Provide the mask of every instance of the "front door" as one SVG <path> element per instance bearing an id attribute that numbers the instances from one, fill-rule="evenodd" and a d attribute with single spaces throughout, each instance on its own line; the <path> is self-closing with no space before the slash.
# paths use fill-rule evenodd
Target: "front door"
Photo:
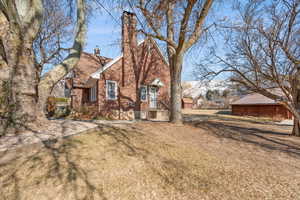
<path id="1" fill-rule="evenodd" d="M 150 100 L 149 104 L 149 107 L 153 109 L 156 109 L 157 107 L 157 87 L 152 86 L 150 87 L 149 96 L 149 102 Z"/>

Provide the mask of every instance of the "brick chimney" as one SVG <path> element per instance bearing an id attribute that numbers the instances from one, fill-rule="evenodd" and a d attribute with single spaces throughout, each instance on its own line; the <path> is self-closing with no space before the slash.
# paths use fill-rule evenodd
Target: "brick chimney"
<path id="1" fill-rule="evenodd" d="M 137 39 L 136 26 L 137 24 L 136 15 L 127 11 L 124 11 L 122 17 L 122 47 L 123 53 L 127 53 L 126 51 L 131 49 L 126 49 L 129 48 L 135 48 L 137 45 Z"/>
<path id="2" fill-rule="evenodd" d="M 95 49 L 94 47 L 94 55 L 96 56 L 100 56 L 100 49 L 98 45 L 97 44 Z"/>
<path id="3" fill-rule="evenodd" d="M 122 80 L 122 84 L 124 87 L 125 83 L 125 79 L 126 75 L 130 75 L 128 73 L 128 68 L 132 68 L 133 62 L 133 60 L 136 54 L 137 48 L 137 34 L 136 27 L 137 23 L 136 16 L 135 14 L 127 11 L 124 11 L 122 17 L 122 45 L 123 57 L 122 76 L 123 76 Z"/>

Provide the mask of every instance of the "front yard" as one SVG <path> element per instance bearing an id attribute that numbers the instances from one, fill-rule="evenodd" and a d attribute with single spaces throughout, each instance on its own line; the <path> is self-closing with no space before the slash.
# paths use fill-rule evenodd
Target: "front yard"
<path id="1" fill-rule="evenodd" d="M 140 122 L 132 124 L 115 125 L 100 125 L 97 131 L 68 138 L 45 142 L 43 148 L 38 146 L 24 147 L 15 151 L 2 153 L 0 161 L 0 199 L 62 199 L 67 200 L 72 199 L 139 199 L 180 200 L 205 199 L 300 199 L 300 140 L 286 135 L 289 131 L 289 127 L 274 126 L 259 124 L 247 121 L 241 122 L 218 119 L 209 119 L 204 121 L 194 121 L 182 126 L 173 126 L 167 123 Z"/>

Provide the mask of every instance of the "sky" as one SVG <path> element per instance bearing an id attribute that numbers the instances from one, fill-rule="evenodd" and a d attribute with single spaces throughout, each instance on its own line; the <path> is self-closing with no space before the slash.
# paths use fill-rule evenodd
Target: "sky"
<path id="1" fill-rule="evenodd" d="M 94 13 L 90 20 L 88 28 L 86 45 L 84 51 L 91 53 L 96 46 L 100 47 L 101 55 L 112 58 L 116 57 L 121 54 L 121 21 L 122 9 L 108 10 L 108 7 L 104 9 L 102 8 L 95 12 Z M 193 74 L 194 67 L 196 62 L 204 56 L 203 49 L 208 47 L 204 46 L 196 46 L 192 51 L 194 52 L 186 54 L 183 65 L 182 80 L 185 81 L 190 81 L 195 80 L 195 76 Z M 225 15 L 229 13 L 228 6 L 222 4 L 222 10 L 224 10 L 221 15 Z M 219 79 L 223 79 L 222 75 Z"/>
<path id="2" fill-rule="evenodd" d="M 101 15 L 99 12 L 94 14 L 90 21 L 88 28 L 86 45 L 84 49 L 85 52 L 92 53 L 94 48 L 97 46 L 100 48 L 101 54 L 103 56 L 112 58 L 116 57 L 121 54 L 121 16 L 122 12 L 116 13 L 114 16 L 114 18 L 105 12 L 101 12 Z M 188 62 L 188 58 L 185 58 L 183 69 L 182 77 L 183 81 L 188 81 L 193 80 L 192 72 L 193 70 L 193 66 L 191 62 Z"/>

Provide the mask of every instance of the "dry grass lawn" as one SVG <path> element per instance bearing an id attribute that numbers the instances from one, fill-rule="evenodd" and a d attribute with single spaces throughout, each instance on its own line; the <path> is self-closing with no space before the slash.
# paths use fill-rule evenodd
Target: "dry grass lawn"
<path id="1" fill-rule="evenodd" d="M 300 140 L 291 138 L 285 134 L 285 130 L 259 126 L 252 129 L 247 129 L 251 124 L 213 120 L 178 126 L 173 126 L 167 123 L 155 123 L 145 122 L 123 125 L 100 126 L 98 131 L 75 136 L 58 141 L 46 142 L 43 148 L 37 146 L 27 147 L 1 155 L 0 164 L 0 200 L 21 199 L 40 200 L 57 199 L 68 200 L 87 199 L 127 200 L 155 199 L 162 200 L 239 199 L 300 199 Z"/>
<path id="2" fill-rule="evenodd" d="M 274 121 L 270 118 L 264 117 L 244 116 L 232 115 L 231 112 L 231 110 L 223 110 L 205 109 L 184 109 L 183 112 L 186 116 L 188 118 L 198 117 L 203 118 L 219 118 L 233 120 L 245 121 L 254 122 L 264 122 L 264 123 Z"/>

